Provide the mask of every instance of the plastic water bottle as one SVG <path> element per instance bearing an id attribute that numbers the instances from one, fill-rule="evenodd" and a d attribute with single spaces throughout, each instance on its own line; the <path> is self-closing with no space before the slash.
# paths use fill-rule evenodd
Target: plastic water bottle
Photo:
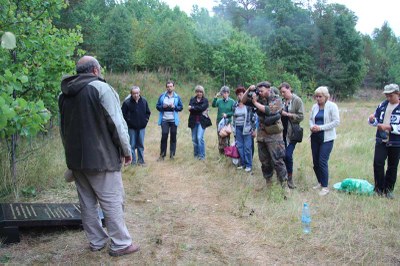
<path id="1" fill-rule="evenodd" d="M 303 233 L 308 234 L 311 232 L 311 218 L 310 211 L 309 207 L 307 203 L 304 203 L 302 211 L 302 215 L 301 220 L 302 221 Z"/>

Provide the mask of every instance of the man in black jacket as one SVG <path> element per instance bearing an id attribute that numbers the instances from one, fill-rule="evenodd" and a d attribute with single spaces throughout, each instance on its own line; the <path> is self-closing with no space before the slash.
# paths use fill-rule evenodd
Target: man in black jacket
<path id="1" fill-rule="evenodd" d="M 139 246 L 134 244 L 125 224 L 123 211 L 124 203 L 124 190 L 122 181 L 121 168 L 124 162 L 126 166 L 131 163 L 132 159 L 127 126 L 123 118 L 118 95 L 111 86 L 102 79 L 100 65 L 96 59 L 90 56 L 84 56 L 76 64 L 76 75 L 64 77 L 61 83 L 62 93 L 59 97 L 60 127 L 61 136 L 65 151 L 67 166 L 73 173 L 81 207 L 82 224 L 90 244 L 90 250 L 94 252 L 102 250 L 109 244 L 109 254 L 114 257 L 133 253 L 139 251 Z M 104 213 L 107 230 L 103 228 L 98 213 L 99 204 Z"/>
<path id="2" fill-rule="evenodd" d="M 145 165 L 144 156 L 144 143 L 145 129 L 149 120 L 151 113 L 147 102 L 145 98 L 140 95 L 140 88 L 137 86 L 133 86 L 131 89 L 131 95 L 123 102 L 122 109 L 123 116 L 128 126 L 128 132 L 129 134 L 132 153 L 132 165 L 138 164 L 143 166 Z M 137 150 L 137 161 L 136 158 L 136 148 Z"/>

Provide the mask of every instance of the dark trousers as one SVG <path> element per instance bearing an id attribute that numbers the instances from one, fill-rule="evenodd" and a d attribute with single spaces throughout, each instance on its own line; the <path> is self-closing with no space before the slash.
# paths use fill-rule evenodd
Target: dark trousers
<path id="1" fill-rule="evenodd" d="M 297 142 L 291 142 L 292 143 L 288 143 L 290 144 L 286 146 L 285 159 L 285 161 L 287 172 L 290 176 L 293 172 L 293 154 L 295 149 L 296 143 Z"/>
<path id="2" fill-rule="evenodd" d="M 162 133 L 160 149 L 160 156 L 165 157 L 166 155 L 168 136 L 170 133 L 170 157 L 175 156 L 176 149 L 176 145 L 177 139 L 176 141 L 177 131 L 177 127 L 173 121 L 172 122 L 162 121 L 161 127 Z"/>
<path id="3" fill-rule="evenodd" d="M 312 134 L 311 139 L 311 146 L 313 162 L 313 168 L 318 181 L 322 187 L 328 187 L 329 174 L 328 169 L 328 162 L 331 152 L 333 148 L 334 141 L 323 142 L 323 139 L 316 137 L 315 138 Z"/>
<path id="4" fill-rule="evenodd" d="M 376 143 L 375 145 L 374 164 L 373 162 L 374 173 L 375 187 L 375 191 L 380 194 L 385 193 L 389 193 L 393 191 L 396 182 L 398 163 L 399 165 L 400 151 L 400 147 L 387 147 L 385 143 Z M 386 175 L 384 169 L 386 158 L 387 160 L 387 164 Z"/>
<path id="5" fill-rule="evenodd" d="M 277 176 L 278 180 L 282 183 L 287 181 L 287 173 L 285 164 L 284 160 L 285 154 L 285 149 L 283 140 L 281 141 L 272 141 L 270 142 L 258 141 L 258 149 L 259 159 L 261 163 L 261 168 L 263 176 L 266 180 L 270 180 L 273 175 L 273 170 L 275 169 Z"/>

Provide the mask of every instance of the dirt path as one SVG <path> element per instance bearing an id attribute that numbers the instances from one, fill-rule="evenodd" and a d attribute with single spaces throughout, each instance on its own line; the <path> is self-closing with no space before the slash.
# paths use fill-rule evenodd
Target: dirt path
<path id="1" fill-rule="evenodd" d="M 140 233 L 140 238 L 145 239 L 142 253 L 144 257 L 151 256 L 154 262 L 167 263 L 188 263 L 192 262 L 201 263 L 256 264 L 273 263 L 279 260 L 279 250 L 266 245 L 256 228 L 251 225 L 250 217 L 240 217 L 235 214 L 235 203 L 229 194 L 224 194 L 220 187 L 225 185 L 223 180 L 214 177 L 213 173 L 207 170 L 209 163 L 198 162 L 190 158 L 185 163 L 167 160 L 161 163 L 151 164 L 141 196 L 141 205 L 134 207 L 140 218 L 141 227 L 146 229 Z"/>

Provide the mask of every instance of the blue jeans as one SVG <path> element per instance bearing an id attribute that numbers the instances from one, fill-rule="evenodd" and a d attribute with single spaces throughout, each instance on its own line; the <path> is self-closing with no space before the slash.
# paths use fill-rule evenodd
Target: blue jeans
<path id="1" fill-rule="evenodd" d="M 328 171 L 328 162 L 330 154 L 333 148 L 334 141 L 323 142 L 323 139 L 317 137 L 313 137 L 314 134 L 312 134 L 311 139 L 311 146 L 313 162 L 313 168 L 316 175 L 318 181 L 322 187 L 328 187 L 329 172 Z"/>
<path id="2" fill-rule="evenodd" d="M 194 157 L 198 157 L 200 159 L 205 159 L 205 145 L 204 138 L 205 128 L 204 130 L 199 122 L 198 121 L 193 129 L 192 127 L 192 139 L 194 150 Z"/>
<path id="3" fill-rule="evenodd" d="M 135 130 L 137 129 L 130 129 L 129 127 L 128 132 L 130 138 L 130 142 L 132 153 L 132 164 L 140 163 L 138 164 L 144 164 L 144 154 L 143 156 L 144 150 L 144 143 L 145 129 Z M 138 159 L 136 162 L 136 148 L 137 150 Z"/>
<path id="4" fill-rule="evenodd" d="M 240 157 L 241 165 L 242 166 L 246 168 L 252 168 L 252 138 L 251 134 L 245 135 L 243 135 L 243 126 L 236 126 L 236 146 L 237 146 Z"/>
<path id="5" fill-rule="evenodd" d="M 293 173 L 293 155 L 295 148 L 295 147 L 297 143 L 296 142 L 292 142 L 287 145 L 286 147 L 285 158 L 285 162 L 288 175 Z"/>

